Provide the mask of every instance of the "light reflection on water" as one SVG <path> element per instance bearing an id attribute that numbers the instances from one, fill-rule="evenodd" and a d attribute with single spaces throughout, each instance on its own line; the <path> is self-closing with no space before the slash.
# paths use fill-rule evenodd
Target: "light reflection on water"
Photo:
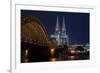
<path id="1" fill-rule="evenodd" d="M 57 58 L 50 58 L 50 61 L 53 62 L 57 61 Z"/>
<path id="2" fill-rule="evenodd" d="M 52 62 L 57 61 L 64 61 L 66 59 L 62 58 L 50 58 L 51 63 Z M 74 60 L 79 58 L 76 56 L 67 56 L 67 60 Z"/>
<path id="3" fill-rule="evenodd" d="M 24 61 L 26 64 L 29 60 L 30 59 L 25 59 Z"/>
<path id="4" fill-rule="evenodd" d="M 68 60 L 75 60 L 76 58 L 76 56 L 68 56 Z"/>
<path id="5" fill-rule="evenodd" d="M 59 61 L 72 60 L 79 60 L 84 59 L 83 56 L 84 56 L 83 54 L 80 58 L 80 54 L 76 54 L 78 53 L 74 50 L 67 51 L 71 54 L 66 53 L 58 52 L 54 49 L 56 48 L 52 48 L 51 50 L 50 48 L 50 56 L 52 57 L 47 57 L 49 58 L 43 61 L 48 61 L 49 60 L 51 62 Z M 31 61 L 29 57 L 28 58 L 29 54 L 29 50 L 27 49 L 25 49 L 24 54 L 24 62 L 27 63 Z M 88 57 L 87 55 L 86 57 Z M 56 56 L 55 57 L 55 55 L 56 55 Z M 33 62 L 34 62 L 34 61 L 33 60 Z"/>

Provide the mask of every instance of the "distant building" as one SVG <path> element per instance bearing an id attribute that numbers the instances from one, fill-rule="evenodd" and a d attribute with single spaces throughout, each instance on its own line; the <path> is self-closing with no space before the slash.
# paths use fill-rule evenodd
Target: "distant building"
<path id="1" fill-rule="evenodd" d="M 86 49 L 89 49 L 90 45 L 89 47 L 89 43 L 88 42 L 85 46 Z"/>
<path id="2" fill-rule="evenodd" d="M 71 45 L 71 47 L 76 48 L 74 47 L 81 46 L 83 47 L 85 45 L 81 44 L 73 44 L 75 45 Z"/>

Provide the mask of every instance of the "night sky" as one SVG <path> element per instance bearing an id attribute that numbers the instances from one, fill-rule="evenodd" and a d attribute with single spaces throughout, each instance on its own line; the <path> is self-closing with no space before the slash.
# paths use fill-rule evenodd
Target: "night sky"
<path id="1" fill-rule="evenodd" d="M 80 44 L 84 44 L 89 43 L 89 13 L 83 13 L 69 12 L 61 12 L 47 11 L 40 11 L 26 10 L 21 10 L 21 16 L 33 16 L 38 17 L 43 24 L 47 31 L 49 36 L 52 34 L 54 34 L 56 24 L 57 16 L 59 17 L 59 24 L 62 25 L 62 23 L 63 15 L 65 18 L 66 32 L 68 34 L 69 38 L 70 44 L 77 44 L 75 43 Z"/>

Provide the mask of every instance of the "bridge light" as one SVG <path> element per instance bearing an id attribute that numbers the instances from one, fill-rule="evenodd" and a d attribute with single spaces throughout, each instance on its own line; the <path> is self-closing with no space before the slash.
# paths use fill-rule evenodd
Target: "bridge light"
<path id="1" fill-rule="evenodd" d="M 28 49 L 26 49 L 25 52 L 25 56 L 28 56 Z"/>
<path id="2" fill-rule="evenodd" d="M 50 49 L 51 56 L 52 55 L 54 55 L 55 51 L 55 49 L 54 48 Z"/>

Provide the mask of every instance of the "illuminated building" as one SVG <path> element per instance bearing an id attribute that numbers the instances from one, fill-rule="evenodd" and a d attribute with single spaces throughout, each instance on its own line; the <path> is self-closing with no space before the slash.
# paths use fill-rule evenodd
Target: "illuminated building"
<path id="1" fill-rule="evenodd" d="M 58 16 L 57 17 L 56 25 L 55 30 L 55 32 L 52 36 L 51 34 L 51 38 L 55 38 L 57 42 L 57 46 L 61 46 L 65 45 L 69 46 L 69 39 L 67 34 L 66 33 L 65 18 L 63 16 L 63 21 L 62 26 L 60 26 Z"/>

